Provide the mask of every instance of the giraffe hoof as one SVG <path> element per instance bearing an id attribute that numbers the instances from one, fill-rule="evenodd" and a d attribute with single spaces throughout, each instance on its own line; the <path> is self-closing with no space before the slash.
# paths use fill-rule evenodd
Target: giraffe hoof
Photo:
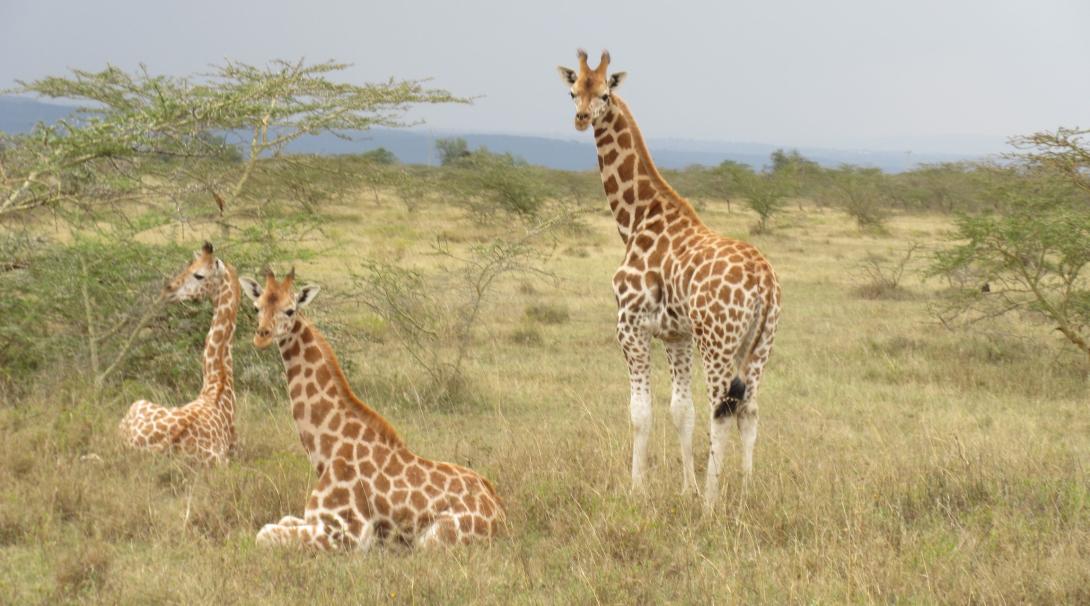
<path id="1" fill-rule="evenodd" d="M 265 547 L 270 546 L 278 545 L 277 534 L 278 525 L 275 524 L 265 524 L 257 535 L 255 541 L 257 545 Z"/>

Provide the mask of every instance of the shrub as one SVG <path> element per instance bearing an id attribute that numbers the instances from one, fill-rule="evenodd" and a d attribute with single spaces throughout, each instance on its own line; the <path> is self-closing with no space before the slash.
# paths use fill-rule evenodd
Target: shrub
<path id="1" fill-rule="evenodd" d="M 901 256 L 896 262 L 888 262 L 878 255 L 868 255 L 861 266 L 862 282 L 855 291 L 862 297 L 868 299 L 901 298 L 906 294 L 901 282 L 912 256 L 919 248 L 919 244 L 913 243 Z"/>
<path id="2" fill-rule="evenodd" d="M 453 169 L 447 173 L 445 181 L 450 192 L 455 194 L 479 218 L 493 217 L 497 210 L 518 215 L 532 216 L 538 212 L 546 199 L 546 190 L 542 180 L 524 161 L 509 154 L 494 154 L 484 150 L 479 150 L 453 163 Z"/>

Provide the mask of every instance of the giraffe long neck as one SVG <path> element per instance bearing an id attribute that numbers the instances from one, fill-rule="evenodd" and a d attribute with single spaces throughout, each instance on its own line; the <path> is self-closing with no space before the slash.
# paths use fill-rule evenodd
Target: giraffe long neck
<path id="1" fill-rule="evenodd" d="M 225 270 L 213 302 L 215 306 L 211 326 L 206 337 L 203 355 L 203 383 L 200 396 L 208 398 L 224 409 L 228 416 L 233 418 L 234 406 L 232 346 L 241 291 L 236 271 L 231 265 L 224 263 Z"/>
<path id="2" fill-rule="evenodd" d="M 691 205 L 674 190 L 660 174 L 651 157 L 637 124 L 625 102 L 613 94 L 610 107 L 594 124 L 594 128 L 600 172 L 605 192 L 616 221 L 619 234 L 626 244 L 640 229 L 647 217 L 662 215 L 669 217 L 684 216 L 693 221 L 700 222 Z"/>
<path id="3" fill-rule="evenodd" d="M 289 335 L 280 339 L 279 345 L 286 373 L 293 414 L 301 440 L 313 464 L 321 471 L 331 460 L 339 442 L 359 442 L 381 444 L 391 447 L 402 446 L 402 441 L 391 425 L 377 412 L 358 399 L 352 391 L 333 351 L 321 333 L 304 318 L 297 316 Z"/>

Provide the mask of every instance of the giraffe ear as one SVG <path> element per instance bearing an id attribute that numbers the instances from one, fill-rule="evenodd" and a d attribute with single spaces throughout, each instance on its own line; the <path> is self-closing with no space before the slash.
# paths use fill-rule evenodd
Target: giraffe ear
<path id="1" fill-rule="evenodd" d="M 611 75 L 609 79 L 609 87 L 611 91 L 619 87 L 626 77 L 627 76 L 626 72 L 618 72 Z"/>
<path id="2" fill-rule="evenodd" d="M 561 66 L 558 66 L 558 71 L 561 76 L 563 81 L 570 86 L 576 82 L 577 78 L 576 72 L 572 69 Z"/>
<path id="3" fill-rule="evenodd" d="M 239 279 L 242 291 L 253 301 L 256 302 L 260 297 L 264 289 L 254 280 L 248 277 L 242 277 Z"/>
<path id="4" fill-rule="evenodd" d="M 317 285 L 310 284 L 303 287 L 296 296 L 296 308 L 303 308 L 315 298 L 320 289 L 321 288 Z"/>

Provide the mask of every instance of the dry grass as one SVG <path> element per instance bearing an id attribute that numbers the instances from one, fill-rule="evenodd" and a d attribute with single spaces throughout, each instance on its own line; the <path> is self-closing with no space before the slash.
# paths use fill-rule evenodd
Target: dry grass
<path id="1" fill-rule="evenodd" d="M 385 549 L 366 554 L 314 555 L 257 550 L 252 539 L 262 524 L 301 511 L 312 478 L 295 437 L 284 394 L 270 402 L 242 393 L 239 459 L 207 473 L 119 449 L 113 427 L 135 395 L 130 387 L 96 405 L 74 376 L 37 389 L 28 400 L 0 406 L 0 602 L 203 603 L 642 603 L 819 602 L 1090 603 L 1090 415 L 1081 360 L 1040 327 L 1011 324 L 990 337 L 946 333 L 927 316 L 927 301 L 940 286 L 904 277 L 913 298 L 869 301 L 856 296 L 852 268 L 871 254 L 937 241 L 947 222 L 935 217 L 893 217 L 886 236 L 861 235 L 846 215 L 809 209 L 787 211 L 777 231 L 753 239 L 774 263 L 784 284 L 786 311 L 761 397 L 762 421 L 753 484 L 743 493 L 735 463 L 716 513 L 704 516 L 697 497 L 680 495 L 678 443 L 668 416 L 669 379 L 661 351 L 655 355 L 655 416 L 649 496 L 628 493 L 627 373 L 612 334 L 614 307 L 608 280 L 622 251 L 613 226 L 600 214 L 589 221 L 590 231 L 561 244 L 587 253 L 557 256 L 553 269 L 563 284 L 509 282 L 481 325 L 469 374 L 483 404 L 451 414 L 390 395 L 413 371 L 394 342 L 333 337 L 362 396 L 390 418 L 419 453 L 475 466 L 495 481 L 510 510 L 512 534 L 493 545 L 440 553 Z M 421 260 L 431 234 L 458 231 L 467 242 L 488 230 L 458 222 L 454 211 L 435 207 L 407 214 L 399 203 L 377 207 L 367 195 L 343 214 L 368 217 L 331 230 L 340 243 L 319 263 L 299 266 L 301 278 L 330 287 L 315 305 L 318 321 L 336 314 L 349 329 L 381 334 L 352 302 L 331 297 L 353 257 Z M 703 212 L 707 223 L 740 238 L 754 218 L 712 204 Z M 704 390 L 698 378 L 697 464 L 707 451 Z"/>

